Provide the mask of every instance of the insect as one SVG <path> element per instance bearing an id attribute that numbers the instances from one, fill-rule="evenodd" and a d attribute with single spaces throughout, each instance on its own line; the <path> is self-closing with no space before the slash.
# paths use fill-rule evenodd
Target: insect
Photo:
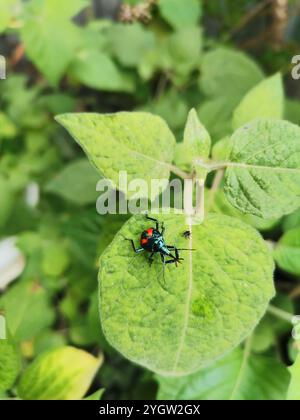
<path id="1" fill-rule="evenodd" d="M 152 218 L 146 215 L 146 219 L 155 222 L 156 224 L 155 228 L 151 227 L 142 232 L 140 240 L 140 247 L 136 248 L 133 239 L 125 239 L 130 241 L 133 249 L 136 254 L 146 251 L 150 253 L 149 260 L 150 266 L 153 264 L 155 255 L 159 253 L 164 267 L 168 264 L 175 264 L 176 266 L 183 261 L 183 258 L 180 258 L 179 251 L 193 251 L 195 250 L 186 249 L 182 248 L 180 249 L 175 246 L 167 245 L 164 238 L 165 229 L 164 222 L 160 223 L 157 219 Z"/>
<path id="2" fill-rule="evenodd" d="M 187 239 L 189 239 L 191 236 L 191 232 L 190 231 L 187 231 L 183 232 L 182 236 Z"/>

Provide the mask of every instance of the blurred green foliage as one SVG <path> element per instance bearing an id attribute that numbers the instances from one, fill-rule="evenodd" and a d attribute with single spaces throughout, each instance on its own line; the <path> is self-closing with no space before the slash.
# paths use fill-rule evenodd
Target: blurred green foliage
<path id="1" fill-rule="evenodd" d="M 258 14 L 241 28 L 241 21 L 261 2 L 257 0 L 161 0 L 152 11 L 150 23 L 136 22 L 130 25 L 96 15 L 90 0 L 0 0 L 0 51 L 7 59 L 7 80 L 0 80 L 0 240 L 14 235 L 17 239 L 17 246 L 26 261 L 25 268 L 10 285 L 3 286 L 6 276 L 19 267 L 20 257 L 10 252 L 1 259 L 2 250 L 0 246 L 0 312 L 5 314 L 9 339 L 0 343 L 0 398 L 45 398 L 44 391 L 37 386 L 34 394 L 30 394 L 28 383 L 35 380 L 35 373 L 50 360 L 52 369 L 45 373 L 46 382 L 60 377 L 60 362 L 56 364 L 56 354 L 61 354 L 67 374 L 64 394 L 50 391 L 49 398 L 80 398 L 98 391 L 93 397 L 109 399 L 186 398 L 257 398 L 276 399 L 285 397 L 289 381 L 288 366 L 296 360 L 297 346 L 289 340 L 292 326 L 267 314 L 255 331 L 242 380 L 237 374 L 242 361 L 241 348 L 199 374 L 176 381 L 157 377 L 124 359 L 107 343 L 100 326 L 97 299 L 97 281 L 98 259 L 127 219 L 127 216 L 98 216 L 95 209 L 97 174 L 79 148 L 54 120 L 54 115 L 78 111 L 109 112 L 139 110 L 150 111 L 163 117 L 181 143 L 188 110 L 194 107 L 212 138 L 215 155 L 225 157 L 230 149 L 226 136 L 233 132 L 232 117 L 237 107 L 249 92 L 267 77 L 282 71 L 287 91 L 292 94 L 285 102 L 285 119 L 300 124 L 300 84 L 290 79 L 290 60 L 299 50 L 300 33 L 294 1 L 289 2 L 293 12 L 286 23 L 286 34 L 279 48 L 274 48 L 269 38 L 258 37 L 267 30 L 272 33 L 272 10 Z M 226 201 L 218 190 L 211 210 L 240 218 L 260 230 L 273 248 L 278 267 L 275 278 L 278 294 L 273 304 L 286 314 L 299 313 L 299 238 L 300 218 L 299 211 L 280 220 L 264 220 L 241 214 Z M 72 364 L 78 357 L 84 387 L 72 382 Z M 299 375 L 295 373 L 299 358 L 293 370 L 289 395 L 294 399 L 299 386 Z M 266 375 L 259 394 L 252 391 L 260 375 Z M 212 390 L 218 386 L 226 371 L 226 389 Z M 280 388 L 272 388 L 274 377 L 281 382 Z M 99 356 L 102 352 L 105 359 L 99 371 Z M 69 347 L 79 347 L 85 353 L 78 353 Z M 139 5 L 139 0 L 124 2 Z M 240 390 L 233 388 L 237 383 L 242 385 Z"/>

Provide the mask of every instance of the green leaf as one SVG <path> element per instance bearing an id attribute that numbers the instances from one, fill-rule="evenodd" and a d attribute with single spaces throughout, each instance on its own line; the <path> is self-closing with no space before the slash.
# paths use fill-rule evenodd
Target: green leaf
<path id="1" fill-rule="evenodd" d="M 257 118 L 275 118 L 280 119 L 283 117 L 284 103 L 284 92 L 281 74 L 278 73 L 274 76 L 268 78 L 261 82 L 251 90 L 247 94 L 236 109 L 233 116 L 233 128 L 236 129 Z"/>
<path id="2" fill-rule="evenodd" d="M 70 70 L 71 74 L 78 80 L 90 88 L 108 91 L 117 91 L 132 92 L 134 89 L 134 84 L 131 78 L 119 70 L 117 66 L 110 57 L 106 54 L 96 50 L 88 50 L 86 51 L 81 51 L 72 64 Z"/>
<path id="3" fill-rule="evenodd" d="M 158 4 L 160 11 L 161 16 L 175 29 L 179 29 L 185 26 L 192 26 L 197 25 L 202 11 L 200 2 L 197 0 L 184 0 L 186 1 L 178 0 L 160 0 L 159 4 Z"/>
<path id="4" fill-rule="evenodd" d="M 196 26 L 194 27 L 190 27 L 182 28 L 169 36 L 166 40 L 166 52 L 170 65 L 170 70 L 174 69 L 175 75 L 173 75 L 173 82 L 177 85 L 184 84 L 192 71 L 198 69 L 202 50 L 202 31 Z"/>
<path id="5" fill-rule="evenodd" d="M 127 171 L 128 181 L 142 178 L 150 186 L 152 178 L 170 178 L 170 165 L 173 160 L 175 145 L 175 138 L 166 124 L 161 118 L 147 113 L 122 112 L 120 113 L 103 115 L 99 114 L 67 114 L 56 117 L 57 121 L 62 124 L 82 147 L 91 161 L 104 176 L 112 181 L 114 186 L 125 193 L 125 189 L 119 184 L 119 171 Z M 133 196 L 133 192 L 128 192 L 127 197 Z"/>
<path id="6" fill-rule="evenodd" d="M 42 269 L 45 275 L 52 277 L 58 277 L 62 275 L 66 270 L 70 263 L 70 259 L 67 247 L 64 243 L 50 242 L 44 246 L 42 257 Z"/>
<path id="7" fill-rule="evenodd" d="M 103 331 L 110 344 L 132 361 L 142 365 L 153 371 L 170 376 L 186 375 L 222 356 L 238 345 L 253 329 L 264 313 L 268 303 L 274 293 L 272 274 L 274 265 L 268 248 L 258 233 L 250 227 L 235 219 L 219 215 L 209 215 L 203 224 L 188 227 L 192 234 L 188 242 L 181 234 L 187 230 L 185 215 L 168 215 L 160 216 L 166 227 L 166 242 L 179 248 L 196 249 L 192 252 L 182 252 L 183 262 L 179 267 L 168 265 L 165 269 L 165 279 L 161 260 L 157 257 L 150 270 L 147 258 L 144 254 L 134 255 L 130 244 L 123 238 L 132 238 L 137 245 L 141 232 L 150 225 L 142 214 L 131 218 L 123 227 L 100 259 L 100 308 Z"/>
<path id="8" fill-rule="evenodd" d="M 232 95 L 220 97 L 204 101 L 197 109 L 198 113 L 200 119 L 207 129 L 214 140 L 215 141 L 219 140 L 225 136 L 232 133 L 232 114 L 234 110 L 238 104 L 241 98 L 238 96 Z"/>
<path id="9" fill-rule="evenodd" d="M 274 257 L 276 262 L 281 269 L 291 274 L 296 276 L 300 276 L 300 227 L 293 229 L 286 232 L 280 240 L 276 245 L 274 252 Z"/>
<path id="10" fill-rule="evenodd" d="M 2 112 L 0 112 L 0 139 L 4 138 L 5 139 L 10 139 L 15 137 L 17 133 L 17 128 L 11 120 Z"/>
<path id="11" fill-rule="evenodd" d="M 17 127 L 29 129 L 29 127 L 34 129 L 41 128 L 45 123 L 45 116 L 40 107 L 37 107 L 39 96 L 39 88 L 37 86 L 28 88 L 28 80 L 24 74 L 11 74 L 9 78 L 7 78 L 4 84 L 1 84 L 2 98 L 7 105 L 6 112 L 7 110 L 7 115 Z"/>
<path id="12" fill-rule="evenodd" d="M 252 355 L 245 347 L 245 350 L 238 349 L 209 367 L 189 376 L 175 379 L 170 378 L 158 377 L 159 387 L 158 399 L 185 400 L 280 400 L 285 399 L 289 379 L 289 375 L 286 368 L 273 357 L 259 356 Z"/>
<path id="13" fill-rule="evenodd" d="M 183 97 L 176 89 L 172 88 L 155 100 L 138 109 L 139 111 L 148 112 L 157 115 L 161 117 L 165 120 L 172 130 L 181 130 L 184 125 L 186 120 L 186 116 L 189 110 L 188 106 Z"/>
<path id="14" fill-rule="evenodd" d="M 232 136 L 233 147 L 226 172 L 225 195 L 232 205 L 244 213 L 249 213 L 264 218 L 278 218 L 295 210 L 300 206 L 300 128 L 288 122 L 269 119 L 259 119 L 237 130 Z"/>
<path id="15" fill-rule="evenodd" d="M 0 0 L 1 13 L 0 18 L 0 33 L 4 32 L 8 26 L 10 22 L 11 18 L 11 14 L 9 9 L 8 8 L 5 4 L 4 0 Z"/>
<path id="16" fill-rule="evenodd" d="M 297 209 L 296 211 L 291 214 L 287 216 L 283 219 L 282 227 L 284 231 L 285 231 L 298 227 L 300 227 L 300 209 Z"/>
<path id="17" fill-rule="evenodd" d="M 210 155 L 211 145 L 211 139 L 209 134 L 206 129 L 199 120 L 196 110 L 192 109 L 189 114 L 188 117 L 184 132 L 184 138 L 183 142 L 176 145 L 175 157 L 174 162 L 175 160 L 176 165 L 186 170 L 191 170 L 193 160 L 200 157 L 204 159 Z"/>
<path id="18" fill-rule="evenodd" d="M 8 181 L 5 177 L 0 174 L 0 229 L 2 229 L 6 224 L 12 212 L 14 203 L 14 193 Z"/>
<path id="19" fill-rule="evenodd" d="M 16 348 L 12 341 L 9 339 L 0 339 L 0 392 L 8 390 L 13 386 L 19 372 L 20 368 L 20 358 Z"/>
<path id="20" fill-rule="evenodd" d="M 97 391 L 91 395 L 83 399 L 86 400 L 94 400 L 98 401 L 101 400 L 103 394 L 105 390 L 103 389 L 101 389 Z"/>
<path id="21" fill-rule="evenodd" d="M 72 162 L 65 166 L 63 170 L 54 177 L 45 187 L 45 191 L 51 193 L 58 195 L 67 200 L 81 206 L 89 204 L 95 203 L 98 195 L 96 191 L 96 185 L 100 178 L 100 176 L 87 159 L 79 159 Z"/>
<path id="22" fill-rule="evenodd" d="M 36 283 L 32 282 L 26 283 L 19 283 L 8 290 L 0 299 L 0 309 L 4 311 L 8 327 L 10 332 L 16 341 L 22 341 L 30 339 L 48 327 L 52 325 L 55 316 L 54 311 L 50 306 L 49 299 L 44 289 Z"/>
<path id="23" fill-rule="evenodd" d="M 263 219 L 259 217 L 255 216 L 251 214 L 245 214 L 240 211 L 231 205 L 226 198 L 223 190 L 219 189 L 215 195 L 213 204 L 209 210 L 212 212 L 221 213 L 233 217 L 237 218 L 262 232 L 269 231 L 273 228 L 279 223 L 279 219 Z M 205 201 L 209 204 L 211 203 L 209 198 Z"/>
<path id="24" fill-rule="evenodd" d="M 107 32 L 109 47 L 112 54 L 124 67 L 137 67 L 143 55 L 148 50 L 154 47 L 155 43 L 155 39 L 153 33 L 144 29 L 142 25 L 138 23 L 131 24 L 133 25 L 116 24 L 110 27 Z"/>
<path id="25" fill-rule="evenodd" d="M 204 55 L 202 63 L 202 72 L 200 82 L 200 86 L 205 94 L 212 97 L 229 96 L 238 96 L 241 98 L 254 86 L 262 80 L 264 76 L 261 70 L 255 62 L 245 54 L 241 52 L 232 50 L 225 48 L 218 48 Z"/>
<path id="26" fill-rule="evenodd" d="M 77 49 L 81 43 L 80 30 L 71 22 L 71 18 L 76 14 L 87 4 L 85 0 L 67 0 L 63 2 L 56 0 L 33 0 L 29 3 L 25 19 L 24 25 L 21 31 L 22 39 L 24 43 L 26 52 L 30 58 L 37 67 L 53 85 L 57 85 L 73 58 Z"/>
<path id="27" fill-rule="evenodd" d="M 270 322 L 265 321 L 266 316 L 263 319 L 256 328 L 253 334 L 252 344 L 252 348 L 253 352 L 258 353 L 264 353 L 272 347 L 276 341 L 276 336 L 272 327 L 272 323 Z"/>
<path id="28" fill-rule="evenodd" d="M 293 366 L 289 368 L 289 369 L 291 376 L 291 380 L 288 391 L 287 400 L 293 400 L 295 401 L 300 400 L 300 356 L 299 354 Z"/>
<path id="29" fill-rule="evenodd" d="M 62 93 L 51 93 L 53 94 L 44 95 L 40 99 L 39 104 L 44 108 L 50 112 L 55 115 L 55 114 L 74 111 L 76 107 L 76 99 L 70 95 Z"/>
<path id="30" fill-rule="evenodd" d="M 67 341 L 63 331 L 59 332 L 51 330 L 44 330 L 41 334 L 37 335 L 34 339 L 34 355 L 38 355 L 45 352 L 46 351 L 53 350 L 65 346 Z"/>
<path id="31" fill-rule="evenodd" d="M 0 33 L 4 32 L 9 26 L 18 9 L 22 7 L 22 5 L 18 2 L 20 1 L 12 0 L 0 0 L 0 8 L 1 12 L 0 17 Z"/>
<path id="32" fill-rule="evenodd" d="M 300 102 L 299 100 L 291 99 L 286 99 L 285 104 L 285 119 L 295 124 L 300 125 Z"/>
<path id="33" fill-rule="evenodd" d="M 36 359 L 25 371 L 19 383 L 18 390 L 18 395 L 25 400 L 78 400 L 82 398 L 89 388 L 94 377 L 102 363 L 102 358 L 97 358 L 84 351 L 70 347 L 65 347 L 56 349 L 43 354 Z"/>
<path id="34" fill-rule="evenodd" d="M 212 150 L 212 156 L 213 160 L 226 161 L 229 159 L 231 153 L 232 147 L 232 138 L 233 137 L 227 136 L 215 143 Z"/>
<path id="35" fill-rule="evenodd" d="M 139 63 L 138 70 L 142 78 L 148 81 L 158 72 L 166 73 L 175 86 L 182 87 L 187 84 L 192 71 L 199 69 L 199 63 L 201 59 L 202 47 L 202 32 L 199 27 L 184 27 L 172 33 L 156 39 L 158 40 L 152 48 L 145 51 L 139 58 Z"/>
<path id="36" fill-rule="evenodd" d="M 188 147 L 192 147 L 194 154 L 194 156 L 198 156 L 203 158 L 207 158 L 210 154 L 211 142 L 210 136 L 208 132 L 204 126 L 203 126 L 199 120 L 196 110 L 192 109 L 189 114 L 184 133 L 184 144 Z"/>

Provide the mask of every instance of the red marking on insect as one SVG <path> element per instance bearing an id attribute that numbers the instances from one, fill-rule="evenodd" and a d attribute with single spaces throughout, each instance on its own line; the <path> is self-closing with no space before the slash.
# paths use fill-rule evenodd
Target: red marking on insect
<path id="1" fill-rule="evenodd" d="M 144 245 L 148 243 L 148 239 L 144 238 L 145 239 L 141 239 L 141 245 Z"/>
<path id="2" fill-rule="evenodd" d="M 153 228 L 150 228 L 145 231 L 147 232 L 149 237 L 152 237 L 153 233 Z"/>

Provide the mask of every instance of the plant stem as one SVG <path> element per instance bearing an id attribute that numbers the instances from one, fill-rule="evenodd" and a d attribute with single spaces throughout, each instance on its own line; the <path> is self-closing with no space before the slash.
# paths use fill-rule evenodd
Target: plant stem
<path id="1" fill-rule="evenodd" d="M 155 94 L 155 99 L 158 100 L 162 95 L 165 91 L 168 83 L 168 77 L 166 73 L 163 73 L 160 77 L 158 82 Z"/>
<path id="2" fill-rule="evenodd" d="M 209 172 L 217 170 L 226 169 L 232 163 L 228 162 L 214 162 L 212 161 L 208 162 L 204 162 L 200 159 L 195 159 L 194 161 L 194 165 L 198 166 L 203 169 Z"/>
<path id="3" fill-rule="evenodd" d="M 300 286 L 298 286 L 294 289 L 293 289 L 289 295 L 289 298 L 293 300 L 299 297 L 300 295 Z"/>
<path id="4" fill-rule="evenodd" d="M 213 204 L 217 191 L 219 188 L 224 176 L 224 172 L 225 173 L 224 169 L 219 169 L 221 170 L 218 170 L 214 178 L 213 182 L 212 187 L 209 193 L 208 207 L 208 211 L 210 210 Z"/>
<path id="5" fill-rule="evenodd" d="M 293 324 L 293 321 L 294 315 L 287 312 L 271 305 L 269 305 L 268 310 L 269 313 L 274 316 L 291 324 Z"/>
<path id="6" fill-rule="evenodd" d="M 273 0 L 265 0 L 252 9 L 245 15 L 243 17 L 237 25 L 231 30 L 229 34 L 228 39 L 232 38 L 236 33 L 240 31 L 245 27 L 263 11 Z"/>
<path id="7" fill-rule="evenodd" d="M 196 179 L 196 195 L 197 199 L 195 213 L 196 217 L 200 218 L 201 221 L 203 221 L 205 216 L 205 180 L 203 179 Z"/>
<path id="8" fill-rule="evenodd" d="M 229 400 L 233 400 L 235 399 L 235 395 L 238 391 L 242 382 L 243 376 L 248 363 L 249 358 L 251 354 L 252 345 L 253 339 L 253 334 L 252 334 L 246 339 L 243 353 L 243 357 L 242 361 L 237 378 L 236 382 L 230 397 Z"/>
<path id="9" fill-rule="evenodd" d="M 195 180 L 193 179 L 189 179 L 184 182 L 184 213 L 188 216 L 189 220 L 194 214 L 193 201 L 193 192 Z"/>
<path id="10" fill-rule="evenodd" d="M 22 59 L 24 57 L 25 49 L 24 45 L 21 43 L 17 45 L 17 46 L 13 52 L 11 59 L 11 64 L 12 66 L 16 66 Z"/>
<path id="11" fill-rule="evenodd" d="M 192 179 L 193 177 L 192 175 L 185 172 L 176 166 L 171 164 L 168 166 L 170 170 L 171 171 L 176 175 L 183 179 Z"/>

